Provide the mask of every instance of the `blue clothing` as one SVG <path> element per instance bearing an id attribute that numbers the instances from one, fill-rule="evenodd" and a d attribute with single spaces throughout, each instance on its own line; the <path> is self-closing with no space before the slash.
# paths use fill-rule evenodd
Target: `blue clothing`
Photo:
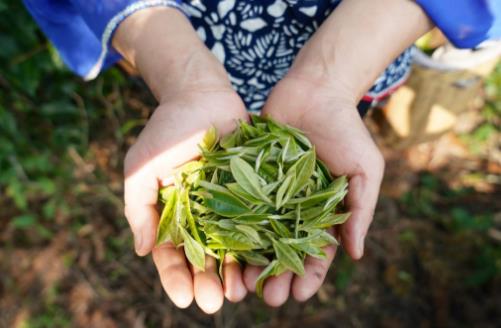
<path id="1" fill-rule="evenodd" d="M 491 39 L 501 38 L 501 0 L 416 0 L 417 3 L 425 10 L 427 14 L 435 23 L 455 46 L 462 48 L 473 48 L 482 42 Z"/>
<path id="2" fill-rule="evenodd" d="M 55 45 L 65 63 L 78 74 L 88 79 L 94 78 L 103 69 L 115 63 L 120 57 L 110 44 L 112 36 L 121 21 L 136 11 L 147 7 L 160 6 L 174 7 L 183 12 L 190 20 L 200 37 L 224 65 L 236 90 L 250 109 L 260 109 L 273 85 L 285 75 L 296 54 L 338 4 L 340 0 L 144 0 L 23 0 L 26 6 L 41 28 Z M 455 0 L 417 0 L 436 23 L 457 46 L 471 47 L 489 38 L 501 36 L 501 0 L 464 0 L 459 3 Z M 374 85 L 364 98 L 369 101 L 383 97 L 405 80 L 409 72 L 412 49 L 408 49 L 395 60 L 376 81 Z"/>

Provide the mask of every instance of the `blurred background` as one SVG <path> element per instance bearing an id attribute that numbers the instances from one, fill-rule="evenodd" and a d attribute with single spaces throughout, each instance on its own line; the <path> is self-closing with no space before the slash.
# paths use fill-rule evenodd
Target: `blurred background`
<path id="1" fill-rule="evenodd" d="M 111 69 L 92 82 L 85 83 L 70 73 L 18 1 L 2 0 L 0 7 L 0 327 L 291 327 L 296 326 L 319 327 L 498 327 L 501 320 L 501 66 L 490 60 L 488 67 L 477 71 L 431 69 L 417 67 L 410 80 L 383 108 L 372 112 L 366 119 L 387 160 L 387 171 L 373 225 L 368 237 L 366 255 L 360 262 L 353 262 L 340 251 L 320 292 L 304 305 L 291 301 L 279 309 L 270 309 L 253 295 L 240 304 L 226 304 L 221 312 L 212 317 L 204 315 L 194 306 L 186 310 L 176 309 L 164 294 L 150 258 L 134 256 L 131 236 L 122 212 L 122 164 L 125 151 L 133 142 L 156 103 L 141 80 L 117 68 Z M 428 36 L 419 42 L 423 54 L 430 57 L 440 44 L 440 37 Z"/>

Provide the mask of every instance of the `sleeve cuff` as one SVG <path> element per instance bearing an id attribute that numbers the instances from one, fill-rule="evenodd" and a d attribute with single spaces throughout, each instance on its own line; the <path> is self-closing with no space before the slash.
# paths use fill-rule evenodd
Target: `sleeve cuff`
<path id="1" fill-rule="evenodd" d="M 469 0 L 464 0 L 460 1 L 454 0 L 415 0 L 420 5 L 430 18 L 455 46 L 459 48 L 472 48 L 489 38 L 489 31 L 494 22 L 495 17 L 489 2 L 491 1 Z M 499 0 L 490 0 L 494 2 Z"/>
<path id="2" fill-rule="evenodd" d="M 122 58 L 111 46 L 112 37 L 121 22 L 129 16 L 142 9 L 159 6 L 177 8 L 186 15 L 183 9 L 181 0 L 144 0 L 140 1 L 132 0 L 101 1 L 95 0 L 66 0 L 62 1 L 44 0 L 24 0 L 24 4 L 43 32 L 53 43 L 65 64 L 74 72 L 87 80 L 94 79 L 104 69 L 116 63 Z"/>
<path id="3" fill-rule="evenodd" d="M 113 35 L 121 22 L 134 13 L 140 10 L 148 8 L 161 6 L 175 8 L 179 10 L 185 14 L 182 8 L 180 1 L 168 0 L 144 0 L 135 2 L 129 5 L 122 10 L 118 12 L 112 17 L 108 21 L 101 33 L 101 47 L 99 56 L 94 64 L 84 77 L 87 80 L 91 80 L 97 77 L 101 70 L 121 59 L 121 56 L 112 48 L 111 43 Z"/>

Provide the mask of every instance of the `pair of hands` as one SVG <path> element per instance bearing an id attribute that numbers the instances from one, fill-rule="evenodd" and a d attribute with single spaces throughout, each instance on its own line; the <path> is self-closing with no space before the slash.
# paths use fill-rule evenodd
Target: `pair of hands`
<path id="1" fill-rule="evenodd" d="M 189 21 L 176 10 L 153 8 L 140 11 L 125 20 L 119 28 L 114 38 L 114 47 L 138 69 L 160 103 L 125 160 L 125 213 L 134 235 L 136 252 L 143 256 L 151 252 L 164 289 L 173 302 L 180 308 L 188 307 L 194 299 L 203 311 L 213 314 L 221 307 L 225 297 L 233 303 L 242 300 L 249 291 L 254 291 L 256 279 L 262 269 L 254 266 L 241 267 L 230 259 L 225 260 L 223 282 L 219 279 L 214 258 L 207 257 L 205 271 L 200 272 L 192 268 L 185 259 L 183 250 L 168 244 L 155 247 L 156 228 L 158 223 L 157 198 L 159 186 L 170 184 L 174 169 L 198 156 L 198 145 L 209 127 L 215 126 L 221 134 L 230 133 L 236 126 L 235 121 L 248 118 L 244 105 L 232 88 L 223 67 L 199 39 Z M 336 231 L 351 258 L 358 259 L 363 255 L 365 237 L 373 215 L 384 167 L 384 161 L 363 123 L 356 109 L 356 103 L 384 68 L 401 52 L 433 26 L 416 2 L 403 0 L 360 0 L 342 2 L 301 50 L 287 76 L 276 85 L 265 104 L 263 114 L 303 130 L 315 146 L 319 157 L 325 162 L 334 175 L 347 175 L 349 179 L 348 208 L 352 214 L 349 220 Z M 315 294 L 321 285 L 336 252 L 335 246 L 324 249 L 329 258 L 324 261 L 308 257 L 305 263 L 305 276 L 299 277 L 287 272 L 267 280 L 264 287 L 264 301 L 271 306 L 279 306 L 287 300 L 291 292 L 296 300 L 303 301 Z"/>
<path id="2" fill-rule="evenodd" d="M 198 83 L 196 88 L 188 86 L 173 93 L 161 102 L 125 159 L 125 211 L 134 235 L 136 252 L 140 255 L 146 255 L 151 251 L 164 289 L 172 301 L 179 307 L 184 308 L 190 305 L 194 299 L 201 309 L 208 313 L 214 313 L 223 305 L 224 297 L 233 302 L 238 302 L 255 289 L 255 282 L 262 269 L 254 266 L 241 266 L 230 259 L 225 260 L 223 283 L 218 277 L 216 261 L 208 255 L 206 271 L 202 272 L 191 267 L 185 258 L 183 250 L 168 244 L 155 247 L 156 228 L 158 223 L 157 196 L 159 187 L 170 183 L 172 174 L 175 168 L 198 156 L 198 145 L 208 127 L 215 126 L 221 134 L 230 133 L 236 126 L 236 120 L 248 118 L 244 105 L 227 81 L 218 82 L 212 80 L 207 83 Z M 318 155 L 328 166 L 334 175 L 349 175 L 349 190 L 347 204 L 353 216 L 338 231 L 343 245 L 352 258 L 358 259 L 363 255 L 364 241 L 377 199 L 383 168 L 383 160 L 364 125 L 355 107 L 355 103 L 337 95 L 329 86 L 311 82 L 291 73 L 275 87 L 262 112 L 281 122 L 292 125 L 304 131 L 316 147 Z M 264 288 L 264 301 L 271 306 L 280 306 L 288 299 L 290 292 L 297 301 L 305 301 L 317 292 L 323 281 L 337 250 L 331 245 L 324 250 L 328 258 L 324 261 L 309 257 L 305 261 L 305 276 L 299 277 L 290 272 L 268 279 Z"/>

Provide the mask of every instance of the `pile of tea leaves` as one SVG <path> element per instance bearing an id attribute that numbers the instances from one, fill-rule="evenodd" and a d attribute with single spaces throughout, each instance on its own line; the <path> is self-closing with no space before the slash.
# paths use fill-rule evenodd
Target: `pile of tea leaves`
<path id="1" fill-rule="evenodd" d="M 203 271 L 205 264 L 205 255 L 214 256 L 221 265 L 225 256 L 231 256 L 238 261 L 266 267 L 258 278 L 256 291 L 260 296 L 265 278 L 277 275 L 289 270 L 298 275 L 304 275 L 304 260 L 307 255 L 322 259 L 327 257 L 321 248 L 338 242 L 326 229 L 335 225 L 345 223 L 350 213 L 338 213 L 337 209 L 347 193 L 347 179 L 343 176 L 333 179 L 324 163 L 316 158 L 315 148 L 300 130 L 261 116 L 252 116 L 250 123 L 240 121 L 235 131 L 219 140 L 215 129 L 209 129 L 200 147 L 201 159 L 186 164 L 177 171 L 174 184 L 161 189 L 159 198 L 164 205 L 157 232 L 157 243 L 171 242 L 177 246 L 183 245 L 186 257 L 193 266 Z"/>

